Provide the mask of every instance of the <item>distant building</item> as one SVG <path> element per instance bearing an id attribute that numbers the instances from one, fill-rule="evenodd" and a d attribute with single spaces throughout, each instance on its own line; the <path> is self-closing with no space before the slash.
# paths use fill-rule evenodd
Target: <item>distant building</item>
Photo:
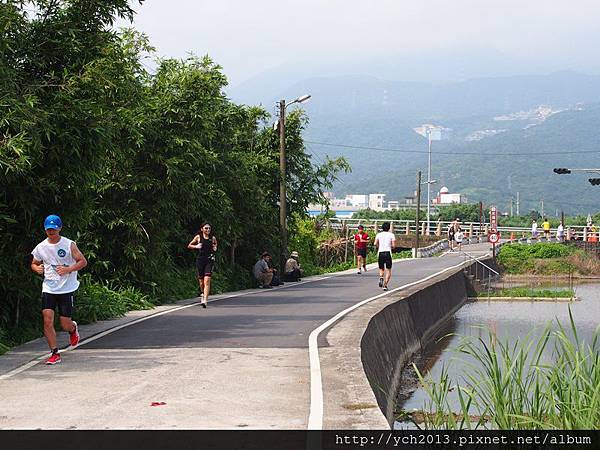
<path id="1" fill-rule="evenodd" d="M 436 198 L 435 197 L 432 201 L 433 204 L 445 205 L 450 204 L 457 204 L 464 203 L 466 199 L 465 199 L 463 195 L 459 193 L 450 193 L 448 188 L 444 186 L 440 190 Z"/>
<path id="2" fill-rule="evenodd" d="M 351 195 L 346 195 L 345 200 L 347 205 L 350 206 L 360 208 L 366 208 L 368 205 L 368 196 L 363 194 L 349 194 Z"/>
<path id="3" fill-rule="evenodd" d="M 399 208 L 399 201 L 388 201 L 387 204 L 387 209 L 390 210 L 398 210 Z"/>
<path id="4" fill-rule="evenodd" d="M 379 194 L 369 194 L 369 202 L 368 204 L 369 208 L 375 211 L 380 211 L 384 209 L 384 202 L 385 194 L 377 193 Z"/>

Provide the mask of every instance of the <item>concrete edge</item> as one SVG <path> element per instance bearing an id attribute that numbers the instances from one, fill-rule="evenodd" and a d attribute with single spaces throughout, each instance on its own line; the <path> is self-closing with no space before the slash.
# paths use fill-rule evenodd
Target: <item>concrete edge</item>
<path id="1" fill-rule="evenodd" d="M 389 402 L 390 392 L 397 393 L 401 372 L 407 359 L 424 345 L 444 322 L 463 305 L 467 297 L 466 292 L 431 325 L 407 346 L 401 350 L 404 356 L 396 361 L 386 360 L 387 369 L 393 368 L 390 386 L 373 387 L 365 371 L 362 350 L 364 336 L 373 319 L 395 305 L 400 305 L 408 316 L 409 300 L 416 294 L 457 276 L 463 278 L 462 270 L 474 262 L 468 261 L 455 269 L 439 275 L 431 279 L 366 304 L 347 315 L 329 329 L 327 335 L 329 347 L 320 347 L 324 400 L 323 429 L 389 429 L 393 420 L 393 401 Z M 380 389 L 388 400 L 384 406 L 375 393 L 374 389 Z M 417 336 L 419 333 L 412 324 L 408 324 L 410 334 Z"/>

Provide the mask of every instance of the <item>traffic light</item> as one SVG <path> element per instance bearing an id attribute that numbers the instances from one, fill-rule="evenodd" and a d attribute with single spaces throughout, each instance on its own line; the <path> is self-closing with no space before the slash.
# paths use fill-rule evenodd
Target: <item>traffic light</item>
<path id="1" fill-rule="evenodd" d="M 553 171 L 558 174 L 570 174 L 571 172 L 572 171 L 566 168 L 554 168 Z"/>
<path id="2" fill-rule="evenodd" d="M 591 178 L 587 181 L 591 182 L 589 183 L 595 186 L 596 185 L 600 185 L 600 178 Z"/>

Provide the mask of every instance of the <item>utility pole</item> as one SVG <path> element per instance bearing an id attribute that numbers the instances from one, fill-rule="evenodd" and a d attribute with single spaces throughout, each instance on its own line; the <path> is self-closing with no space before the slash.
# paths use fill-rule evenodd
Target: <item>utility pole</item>
<path id="1" fill-rule="evenodd" d="M 541 201 L 541 214 L 542 218 L 546 217 L 544 215 L 544 202 L 542 198 Z"/>
<path id="2" fill-rule="evenodd" d="M 431 202 L 430 198 L 431 182 L 431 147 L 432 143 L 431 134 L 431 130 L 428 130 L 428 163 L 427 186 L 427 216 L 426 235 L 429 235 L 430 219 L 430 206 Z"/>
<path id="3" fill-rule="evenodd" d="M 483 228 L 482 221 L 483 223 L 483 205 L 481 201 L 479 203 L 479 234 L 482 234 Z"/>
<path id="4" fill-rule="evenodd" d="M 520 216 L 520 201 L 519 192 L 517 191 L 516 208 L 516 212 L 517 216 Z"/>
<path id="5" fill-rule="evenodd" d="M 513 217 L 513 206 L 514 200 L 511 196 L 510 203 L 510 217 Z"/>
<path id="6" fill-rule="evenodd" d="M 421 171 L 418 171 L 417 176 L 417 198 L 416 221 L 416 227 L 415 250 L 415 258 L 419 257 L 418 256 L 419 242 L 420 218 L 420 210 L 421 188 Z"/>
<path id="7" fill-rule="evenodd" d="M 286 221 L 287 215 L 286 186 L 286 167 L 285 144 L 285 118 L 286 102 L 284 98 L 279 104 L 279 111 L 280 115 L 279 120 L 280 150 L 280 178 L 279 182 L 280 192 L 280 238 L 281 242 L 280 263 L 280 268 L 282 275 L 284 269 L 287 256 L 287 225 Z"/>

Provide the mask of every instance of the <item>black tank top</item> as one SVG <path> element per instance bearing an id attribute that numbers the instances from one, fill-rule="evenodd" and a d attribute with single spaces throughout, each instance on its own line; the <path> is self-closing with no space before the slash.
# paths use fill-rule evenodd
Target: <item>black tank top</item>
<path id="1" fill-rule="evenodd" d="M 199 249 L 198 258 L 208 258 L 212 256 L 214 252 L 213 251 L 213 243 L 212 239 L 205 239 L 202 234 L 201 236 L 200 234 L 200 242 L 203 246 Z"/>

